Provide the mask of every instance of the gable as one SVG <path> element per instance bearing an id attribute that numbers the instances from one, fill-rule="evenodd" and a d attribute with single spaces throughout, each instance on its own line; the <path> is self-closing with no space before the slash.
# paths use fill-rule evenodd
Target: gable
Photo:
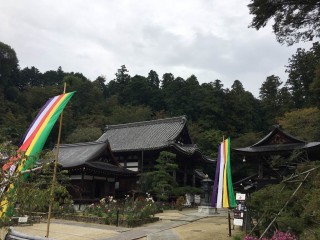
<path id="1" fill-rule="evenodd" d="M 255 144 L 250 147 L 258 147 L 274 145 L 291 144 L 303 144 L 307 142 L 305 142 L 300 140 L 281 130 L 279 126 L 274 126 L 274 129 L 265 137 Z"/>

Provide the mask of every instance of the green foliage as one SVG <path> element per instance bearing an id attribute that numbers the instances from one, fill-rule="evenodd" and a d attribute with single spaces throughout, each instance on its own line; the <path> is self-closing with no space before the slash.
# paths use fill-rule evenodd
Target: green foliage
<path id="1" fill-rule="evenodd" d="M 13 85 L 17 85 L 18 79 L 18 75 L 19 71 L 18 66 L 18 59 L 16 55 L 16 52 L 8 45 L 1 42 L 0 43 L 0 90 L 6 90 L 6 88 Z"/>
<path id="2" fill-rule="evenodd" d="M 284 116 L 278 119 L 279 123 L 283 128 L 294 136 L 303 140 L 311 141 L 315 141 L 319 140 L 320 130 L 319 122 L 320 120 L 320 112 L 318 108 L 305 108 L 285 113 Z"/>
<path id="3" fill-rule="evenodd" d="M 318 221 L 320 217 L 320 213 L 319 209 L 320 203 L 318 196 L 320 189 L 320 174 L 318 170 L 313 170 L 303 184 L 303 185 L 290 200 L 287 206 L 278 218 L 276 219 L 275 224 L 276 228 L 285 232 L 289 229 L 298 235 L 302 236 L 308 233 L 310 230 L 318 228 Z M 300 181 L 292 181 L 268 186 L 252 194 L 250 198 L 247 202 L 247 206 L 254 219 L 260 220 L 259 224 L 258 231 L 263 231 L 288 200 L 300 183 Z M 296 175 L 306 171 L 320 166 L 320 162 L 314 162 L 308 163 L 299 166 L 296 171 Z M 303 180 L 306 174 L 302 174 L 293 180 Z"/>
<path id="4" fill-rule="evenodd" d="M 222 131 L 212 129 L 210 130 L 201 132 L 196 140 L 198 145 L 205 155 L 214 157 L 218 157 L 217 156 L 218 147 L 223 138 L 224 134 Z"/>
<path id="5" fill-rule="evenodd" d="M 281 43 L 286 43 L 290 45 L 297 43 L 301 40 L 304 41 L 311 41 L 315 38 L 319 38 L 320 34 L 320 28 L 318 24 L 319 20 L 319 0 L 303 1 L 298 0 L 284 1 L 275 1 L 255 0 L 251 0 L 250 4 L 248 5 L 250 12 L 253 16 L 253 19 L 250 26 L 258 30 L 263 27 L 272 19 L 274 20 L 272 27 L 277 39 Z"/>
<path id="6" fill-rule="evenodd" d="M 157 164 L 154 166 L 154 170 L 147 173 L 143 174 L 139 181 L 140 190 L 146 190 L 147 192 L 154 193 L 158 200 L 167 200 L 169 196 L 172 192 L 175 186 L 177 185 L 171 173 L 178 167 L 177 164 L 174 163 L 176 156 L 175 154 L 168 152 L 164 151 L 160 153 L 160 157 L 156 160 Z"/>
<path id="7" fill-rule="evenodd" d="M 245 90 L 242 84 L 239 80 L 235 80 L 232 86 L 230 91 L 227 91 L 226 96 L 225 104 L 226 108 L 224 110 L 226 118 L 225 119 L 226 129 L 228 133 L 234 136 L 250 131 L 254 129 L 261 129 L 263 121 L 262 115 L 260 111 L 260 102 L 249 92 Z"/>
<path id="8" fill-rule="evenodd" d="M 177 187 L 172 190 L 173 197 L 174 196 L 182 196 L 187 193 L 191 194 L 192 195 L 196 194 L 200 194 L 204 191 L 200 188 L 198 188 L 189 186 L 185 186 L 183 187 Z"/>
<path id="9" fill-rule="evenodd" d="M 86 216 L 92 216 L 105 217 L 105 224 L 116 224 L 117 218 L 117 213 L 119 216 L 119 221 L 120 225 L 125 222 L 130 226 L 135 226 L 135 223 L 140 220 L 152 217 L 156 213 L 159 211 L 157 206 L 150 195 L 145 196 L 147 197 L 141 197 L 134 199 L 128 196 L 124 199 L 120 199 L 116 200 L 111 196 L 107 196 L 106 198 L 102 198 L 98 204 L 93 204 L 86 208 L 84 212 Z"/>
<path id="10" fill-rule="evenodd" d="M 132 122 L 136 122 L 141 121 L 150 120 L 151 116 L 151 110 L 149 107 L 137 106 L 114 106 L 114 107 L 111 111 L 111 115 L 107 117 L 106 122 L 108 124 L 118 124 Z"/>
<path id="11" fill-rule="evenodd" d="M 269 126 L 274 124 L 275 117 L 280 116 L 282 111 L 280 110 L 281 106 L 280 95 L 281 92 L 280 87 L 282 83 L 279 77 L 273 75 L 268 77 L 267 77 L 266 81 L 263 83 L 260 89 L 260 94 L 261 104 L 266 114 L 266 120 Z M 274 111 L 274 109 L 277 109 L 281 111 Z"/>
<path id="12" fill-rule="evenodd" d="M 29 177 L 27 181 L 21 181 L 17 187 L 16 200 L 18 204 L 17 215 L 32 215 L 36 212 L 47 212 L 49 207 L 50 199 L 50 193 L 52 185 L 53 171 L 53 164 L 44 163 L 41 169 L 37 171 L 31 172 Z M 70 180 L 67 174 L 67 171 L 62 170 L 62 166 L 59 164 L 57 171 L 57 181 L 54 187 L 54 199 L 52 208 L 52 212 L 56 214 L 64 212 L 73 212 L 72 202 L 71 197 L 66 188 L 70 182 Z"/>
<path id="13" fill-rule="evenodd" d="M 7 212 L 14 214 L 17 216 L 21 216 L 25 215 L 32 216 L 37 212 L 47 212 L 50 198 L 50 191 L 53 172 L 53 164 L 48 164 L 52 159 L 52 155 L 43 153 L 40 157 L 43 162 L 38 162 L 36 167 L 23 172 L 17 171 L 9 175 L 7 171 L 4 171 L 1 167 L 1 176 L 7 176 L 5 180 L 2 178 L 1 184 L 1 188 L 6 187 L 10 184 L 14 185 L 14 191 L 6 191 L 1 194 L 1 201 L 8 199 L 9 203 Z M 56 213 L 68 211 L 73 211 L 71 199 L 66 187 L 70 181 L 66 171 L 63 171 L 61 166 L 59 166 L 57 176 L 58 182 L 55 186 L 54 191 L 54 197 L 53 212 Z M 18 165 L 29 158 L 35 157 L 33 156 L 25 156 L 23 152 L 18 152 L 17 148 L 8 144 L 0 144 L 0 159 L 8 159 L 12 156 L 15 160 L 14 164 Z M 5 217 L 1 219 L 1 224 L 5 223 L 7 219 Z"/>
<path id="14" fill-rule="evenodd" d="M 293 102 L 295 107 L 299 108 L 304 107 L 309 107 L 318 97 L 316 89 L 317 77 L 316 73 L 317 67 L 320 62 L 320 47 L 319 43 L 314 43 L 311 49 L 307 51 L 301 48 L 298 48 L 296 53 L 289 59 L 289 64 L 287 67 L 286 72 L 288 72 L 288 79 L 286 83 L 291 94 Z"/>
<path id="15" fill-rule="evenodd" d="M 236 138 L 232 139 L 232 147 L 235 148 L 245 147 L 250 146 L 254 144 L 263 137 L 263 133 L 262 132 L 256 133 L 258 132 L 249 132 L 244 134 L 243 134 L 239 136 Z"/>
<path id="16" fill-rule="evenodd" d="M 102 134 L 102 133 L 101 129 L 92 127 L 90 128 L 82 127 L 84 128 L 78 128 L 66 138 L 65 142 L 68 143 L 72 143 L 85 142 L 94 141 L 98 139 Z"/>
<path id="17" fill-rule="evenodd" d="M 153 176 L 147 172 L 148 173 L 142 173 L 139 179 L 138 184 L 139 191 L 144 193 L 147 192 L 151 192 L 153 180 Z"/>
<path id="18" fill-rule="evenodd" d="M 311 84 L 310 85 L 310 90 L 312 94 L 313 98 L 312 100 L 316 105 L 319 109 L 320 105 L 320 64 L 319 62 L 316 66 L 315 71 L 315 76 Z"/>

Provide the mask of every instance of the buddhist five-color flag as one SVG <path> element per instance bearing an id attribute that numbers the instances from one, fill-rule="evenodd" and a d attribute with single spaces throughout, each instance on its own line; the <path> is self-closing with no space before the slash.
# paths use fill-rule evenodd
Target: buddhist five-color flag
<path id="1" fill-rule="evenodd" d="M 23 152 L 25 157 L 18 165 L 16 161 L 20 158 L 10 158 L 7 163 L 3 167 L 3 171 L 9 171 L 9 175 L 11 175 L 15 172 L 21 172 L 32 168 L 36 163 L 44 145 L 53 127 L 60 115 L 64 108 L 71 98 L 75 92 L 71 92 L 69 93 L 65 93 L 54 97 L 48 100 L 46 104 L 43 106 L 25 134 L 22 140 L 22 144 L 17 152 Z M 8 199 L 4 198 L 1 202 L 0 216 L 6 215 L 10 216 L 11 212 L 10 205 L 12 205 Z M 8 191 L 14 191 L 15 185 L 11 184 L 5 188 L 1 189 L 1 193 Z M 1 182 L 5 182 L 7 179 L 1 179 Z M 24 175 L 25 178 L 28 175 Z"/>
<path id="2" fill-rule="evenodd" d="M 236 207 L 236 203 L 235 196 L 233 188 L 231 171 L 230 154 L 230 137 L 222 142 L 219 146 L 218 152 L 218 156 L 216 168 L 214 184 L 213 186 L 212 199 L 211 203 L 212 207 L 221 208 L 232 208 Z"/>

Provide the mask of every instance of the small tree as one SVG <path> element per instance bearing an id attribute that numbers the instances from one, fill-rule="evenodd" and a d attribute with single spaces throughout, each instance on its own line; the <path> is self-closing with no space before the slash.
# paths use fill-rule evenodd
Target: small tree
<path id="1" fill-rule="evenodd" d="M 5 205 L 0 205 L 1 216 L 0 223 L 0 227 L 8 224 L 8 219 L 7 214 L 16 214 L 20 216 L 26 214 L 30 216 L 32 212 L 39 211 L 47 211 L 49 202 L 50 185 L 52 178 L 52 174 L 53 164 L 48 163 L 53 159 L 49 154 L 41 155 L 42 162 L 37 164 L 37 166 L 32 169 L 28 169 L 24 171 L 10 171 L 10 169 L 3 170 L 2 166 L 10 161 L 17 166 L 27 159 L 36 156 L 25 156 L 24 152 L 20 152 L 14 147 L 9 144 L 0 144 L 0 157 L 1 161 L 0 176 L 0 184 L 1 188 L 0 195 L 0 202 L 8 201 L 8 208 L 5 212 L 3 208 Z M 56 184 L 54 191 L 55 193 L 54 210 L 58 211 L 67 204 L 70 206 L 71 200 L 70 196 L 66 189 L 65 185 L 69 179 L 66 175 L 66 172 L 61 170 L 61 165 L 58 171 L 58 184 Z"/>
<path id="2" fill-rule="evenodd" d="M 23 215 L 24 214 L 32 215 L 32 212 L 47 212 L 50 201 L 50 193 L 52 185 L 52 180 L 54 164 L 52 163 L 42 165 L 42 170 L 36 171 L 31 173 L 28 180 L 21 182 L 17 190 L 17 203 L 19 203 L 19 209 L 17 209 L 17 214 Z M 53 212 L 58 213 L 72 210 L 70 206 L 72 201 L 71 197 L 66 188 L 67 185 L 70 184 L 70 179 L 67 174 L 66 170 L 62 170 L 62 166 L 58 164 L 57 175 L 57 181 L 54 187 L 54 193 Z"/>
<path id="3" fill-rule="evenodd" d="M 156 161 L 155 170 L 147 173 L 141 176 L 140 181 L 140 189 L 143 190 L 152 192 L 156 194 L 157 199 L 164 201 L 168 199 L 169 195 L 177 184 L 175 180 L 171 174 L 174 170 L 178 168 L 178 165 L 174 163 L 176 156 L 175 154 L 168 152 L 164 151 L 160 153 L 159 157 Z"/>

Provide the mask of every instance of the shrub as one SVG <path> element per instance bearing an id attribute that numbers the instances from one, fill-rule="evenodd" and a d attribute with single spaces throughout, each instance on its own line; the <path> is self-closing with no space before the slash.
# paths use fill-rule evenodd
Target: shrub
<path id="1" fill-rule="evenodd" d="M 127 195 L 125 199 L 120 200 L 116 200 L 111 196 L 101 199 L 99 203 L 95 204 L 91 204 L 90 206 L 85 209 L 85 215 L 92 215 L 100 217 L 105 217 L 106 224 L 115 224 L 117 220 L 117 214 L 120 222 L 126 221 L 130 225 L 136 221 L 147 218 L 149 218 L 159 211 L 156 205 L 151 196 L 147 193 L 146 197 L 139 197 L 135 200 Z"/>

